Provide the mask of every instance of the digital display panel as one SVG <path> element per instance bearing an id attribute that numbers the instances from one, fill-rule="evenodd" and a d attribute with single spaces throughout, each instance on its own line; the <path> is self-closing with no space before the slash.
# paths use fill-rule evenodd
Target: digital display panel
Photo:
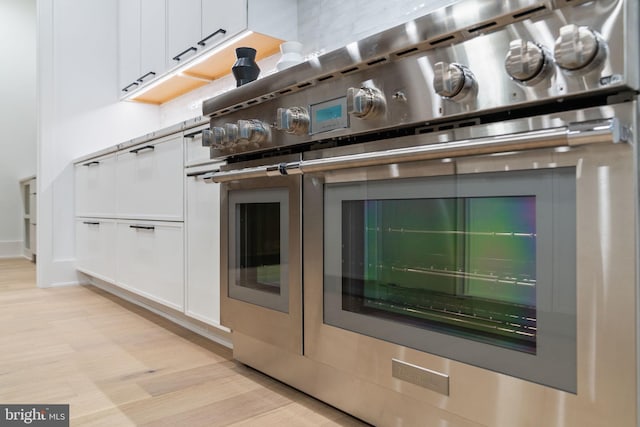
<path id="1" fill-rule="evenodd" d="M 316 104 L 310 106 L 311 118 L 311 134 L 314 134 L 348 127 L 348 118 L 346 104 L 346 97 L 336 99 Z"/>

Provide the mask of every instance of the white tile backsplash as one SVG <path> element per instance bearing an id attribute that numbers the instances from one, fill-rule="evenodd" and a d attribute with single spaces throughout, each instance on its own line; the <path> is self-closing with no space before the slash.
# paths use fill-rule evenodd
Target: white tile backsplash
<path id="1" fill-rule="evenodd" d="M 406 22 L 453 3 L 459 0 L 298 0 L 298 40 L 304 45 L 304 55 L 328 52 L 381 31 Z M 160 109 L 162 127 L 169 126 L 202 114 L 201 106 L 202 101 L 235 88 L 235 78 L 230 74 L 201 88 L 162 105 Z M 261 69 L 260 78 L 275 72 L 275 65 L 281 54 L 277 54 L 258 62 Z"/>
<path id="2" fill-rule="evenodd" d="M 456 0 L 312 0 L 298 0 L 298 37 L 305 47 L 305 53 L 330 51 L 397 25 L 401 24 L 440 8 L 456 2 Z"/>

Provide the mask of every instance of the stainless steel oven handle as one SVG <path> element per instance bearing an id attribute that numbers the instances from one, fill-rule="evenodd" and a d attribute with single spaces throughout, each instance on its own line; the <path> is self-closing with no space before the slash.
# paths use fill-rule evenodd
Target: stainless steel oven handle
<path id="1" fill-rule="evenodd" d="M 630 134 L 626 127 L 621 126 L 617 118 L 576 123 L 565 127 L 547 130 L 463 140 L 357 154 L 255 167 L 214 173 L 211 177 L 212 182 L 226 182 L 236 180 L 319 172 L 342 169 L 418 161 L 518 151 L 544 148 L 569 147 L 595 143 L 616 143 L 630 140 Z"/>
<path id="2" fill-rule="evenodd" d="M 628 140 L 628 131 L 622 127 L 616 118 L 587 122 L 561 128 L 548 130 L 464 140 L 445 143 L 440 143 L 374 152 L 302 161 L 299 165 L 300 173 L 309 173 L 351 168 L 409 162 L 434 159 L 439 159 L 508 152 L 545 148 L 568 147 L 596 143 L 616 143 Z"/>

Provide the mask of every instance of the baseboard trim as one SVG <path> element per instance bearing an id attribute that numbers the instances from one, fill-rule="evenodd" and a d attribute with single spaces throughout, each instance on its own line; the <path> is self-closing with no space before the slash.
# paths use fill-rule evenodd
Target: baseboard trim
<path id="1" fill-rule="evenodd" d="M 67 287 L 74 286 L 78 286 L 82 283 L 78 281 L 72 281 L 70 282 L 62 282 L 54 283 L 50 285 L 47 286 L 47 288 Z"/>
<path id="2" fill-rule="evenodd" d="M 0 259 L 18 258 L 22 256 L 24 252 L 23 251 L 23 242 L 19 240 L 17 241 L 0 241 Z"/>
<path id="3" fill-rule="evenodd" d="M 172 322 L 184 328 L 230 349 L 234 348 L 231 339 L 230 334 L 226 328 L 207 324 L 191 318 L 182 313 L 153 301 L 112 284 L 90 276 L 88 276 L 88 282 L 80 285 L 94 286 L 126 301 L 139 306 Z"/>

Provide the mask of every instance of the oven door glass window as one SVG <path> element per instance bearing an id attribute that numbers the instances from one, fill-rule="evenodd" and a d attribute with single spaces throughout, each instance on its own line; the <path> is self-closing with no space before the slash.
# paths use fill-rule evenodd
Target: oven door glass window
<path id="1" fill-rule="evenodd" d="M 287 281 L 288 251 L 288 189 L 266 189 L 262 190 L 229 191 L 229 296 L 241 300 L 284 312 L 288 312 L 288 285 Z"/>
<path id="2" fill-rule="evenodd" d="M 468 354 L 476 352 L 474 345 L 496 355 L 503 367 L 513 365 L 513 358 L 536 358 L 542 351 L 542 360 L 555 350 L 561 354 L 568 346 L 575 354 L 575 328 L 567 325 L 575 325 L 575 184 L 572 170 L 499 173 L 327 185 L 325 191 L 325 322 L 390 341 L 465 361 Z M 471 346 L 460 353 L 452 350 L 462 342 Z M 533 365 L 528 362 L 521 367 L 525 374 Z"/>

